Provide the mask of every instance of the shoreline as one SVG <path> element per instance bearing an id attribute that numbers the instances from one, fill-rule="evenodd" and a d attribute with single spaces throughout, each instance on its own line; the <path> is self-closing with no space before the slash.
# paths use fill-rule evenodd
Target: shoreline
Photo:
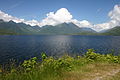
<path id="1" fill-rule="evenodd" d="M 95 80 L 99 79 L 106 80 L 115 76 L 118 76 L 120 72 L 120 56 L 115 56 L 111 54 L 105 54 L 107 55 L 96 53 L 95 53 L 93 49 L 88 49 L 88 50 L 85 55 L 81 56 L 72 57 L 68 55 L 65 55 L 59 58 L 53 58 L 52 56 L 48 57 L 45 53 L 41 53 L 41 55 L 42 61 L 38 61 L 37 57 L 34 57 L 28 60 L 26 60 L 18 66 L 17 67 L 14 63 L 7 67 L 3 69 L 1 66 L 0 73 L 0 79 L 5 80 L 40 80 L 75 80 Z M 105 79 L 106 77 L 107 79 Z M 117 80 L 116 78 L 115 80 Z"/>

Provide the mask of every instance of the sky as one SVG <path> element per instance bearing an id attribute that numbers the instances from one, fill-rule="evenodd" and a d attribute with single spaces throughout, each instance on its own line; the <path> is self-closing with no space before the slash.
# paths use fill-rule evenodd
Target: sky
<path id="1" fill-rule="evenodd" d="M 18 23 L 18 22 L 22 22 L 33 26 L 36 25 L 42 26 L 47 25 L 56 25 L 65 22 L 72 22 L 80 27 L 89 27 L 97 31 L 100 31 L 105 29 L 109 29 L 114 27 L 120 25 L 120 9 L 119 4 L 120 6 L 120 0 L 0 0 L 0 19 L 2 19 L 6 21 L 12 20 Z"/>

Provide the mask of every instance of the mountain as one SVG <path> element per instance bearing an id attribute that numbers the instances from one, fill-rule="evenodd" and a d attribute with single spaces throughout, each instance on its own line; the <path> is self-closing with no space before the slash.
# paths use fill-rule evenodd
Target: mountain
<path id="1" fill-rule="evenodd" d="M 80 28 L 76 25 L 72 23 L 61 23 L 63 24 L 59 24 L 55 26 L 47 25 L 42 27 L 40 33 L 43 34 L 79 34 L 85 32 L 95 32 L 95 31 L 89 28 Z"/>
<path id="2" fill-rule="evenodd" d="M 76 25 L 72 23 L 64 23 L 56 25 L 57 26 L 48 25 L 41 27 L 37 26 L 33 26 L 27 25 L 24 23 L 16 23 L 13 21 L 5 22 L 5 21 L 1 19 L 0 22 L 0 34 L 16 35 L 35 35 L 48 34 L 46 35 L 53 34 L 59 34 L 57 35 L 62 34 L 72 35 L 76 34 L 74 35 L 79 34 L 88 34 L 95 33 L 97 32 L 89 28 L 81 28 Z"/>
<path id="3" fill-rule="evenodd" d="M 21 35 L 28 34 L 26 35 L 31 34 L 38 34 L 36 33 L 40 31 L 40 27 L 36 26 L 33 26 L 27 25 L 23 23 L 16 23 L 12 21 L 6 22 L 2 20 L 0 20 L 0 34 L 8 34 L 13 35 L 11 34 L 15 35 L 13 34 L 17 35 Z"/>
<path id="4" fill-rule="evenodd" d="M 106 32 L 100 33 L 103 35 L 111 35 L 120 36 L 120 26 L 116 26 L 118 27 L 115 27 L 111 29 L 104 31 Z"/>

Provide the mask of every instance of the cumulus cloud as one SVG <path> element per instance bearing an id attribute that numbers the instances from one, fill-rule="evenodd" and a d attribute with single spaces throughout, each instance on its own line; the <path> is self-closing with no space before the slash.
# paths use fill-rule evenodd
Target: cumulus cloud
<path id="1" fill-rule="evenodd" d="M 78 26 L 81 27 L 87 27 L 92 28 L 92 23 L 88 22 L 90 21 L 85 20 L 79 21 L 75 19 L 71 20 L 71 22 L 72 22 Z"/>
<path id="2" fill-rule="evenodd" d="M 0 19 L 3 19 L 4 21 L 8 21 L 7 22 L 11 20 L 17 23 L 21 23 L 22 22 L 26 24 L 28 24 L 32 26 L 39 25 L 39 22 L 36 20 L 31 20 L 27 21 L 23 19 L 20 19 L 16 17 L 14 17 L 1 11 L 0 12 Z"/>
<path id="3" fill-rule="evenodd" d="M 86 20 L 79 21 L 75 19 L 73 19 L 73 17 L 69 11 L 65 8 L 60 8 L 62 9 L 57 10 L 56 14 L 55 12 L 52 12 L 48 13 L 46 18 L 41 21 L 40 26 L 49 25 L 56 25 L 61 23 L 65 23 L 63 22 L 67 23 L 71 22 L 75 24 L 80 27 L 91 27 L 92 29 L 92 24 Z"/>
<path id="4" fill-rule="evenodd" d="M 23 22 L 32 26 L 39 25 L 41 24 L 36 20 L 32 19 L 34 20 L 26 21 Z"/>
<path id="5" fill-rule="evenodd" d="M 90 22 L 86 20 L 78 21 L 80 20 L 74 19 L 73 18 L 73 17 L 70 13 L 66 8 L 62 8 L 57 11 L 56 13 L 54 12 L 52 12 L 48 13 L 46 18 L 41 21 L 40 26 L 49 25 L 56 25 L 61 23 L 66 22 L 66 23 L 71 22 L 75 24 L 80 27 L 86 27 L 91 28 L 97 31 L 99 31 L 112 28 L 116 26 L 119 26 L 120 24 L 120 6 L 119 5 L 115 5 L 113 9 L 114 10 L 111 10 L 108 14 L 108 15 L 110 18 L 111 19 L 107 22 L 99 24 L 93 24 Z"/>
<path id="6" fill-rule="evenodd" d="M 120 21 L 120 6 L 119 5 L 115 5 L 113 10 L 109 12 L 108 16 L 112 19 L 115 20 Z"/>
<path id="7" fill-rule="evenodd" d="M 69 11 L 65 8 L 63 8 L 59 9 L 56 13 L 54 12 L 52 12 L 48 13 L 46 18 L 41 21 L 40 26 L 49 25 L 55 25 L 66 22 L 66 23 L 71 21 L 72 17 L 72 16 Z"/>
<path id="8" fill-rule="evenodd" d="M 23 19 L 20 19 L 16 17 L 14 17 L 5 13 L 1 11 L 0 12 L 0 19 L 2 19 L 6 21 L 8 21 L 12 20 L 17 23 L 23 22 L 24 23 L 28 24 L 32 26 L 38 25 L 38 26 L 53 25 L 53 26 L 59 24 L 63 23 L 67 23 L 71 22 L 75 24 L 80 27 L 86 27 L 91 28 L 97 31 L 101 31 L 101 30 L 113 28 L 113 27 L 118 26 L 120 25 L 120 7 L 119 5 L 115 5 L 113 9 L 114 10 L 111 10 L 108 14 L 108 15 L 110 18 L 111 19 L 107 22 L 99 24 L 95 24 L 95 25 L 90 22 L 86 20 L 79 21 L 79 20 L 73 18 L 73 17 L 69 11 L 65 8 L 62 8 L 58 10 L 55 12 L 49 12 L 46 16 L 46 18 L 45 18 L 41 21 L 40 22 L 36 20 L 31 20 L 27 21 Z"/>
<path id="9" fill-rule="evenodd" d="M 108 14 L 109 18 L 110 16 L 110 21 L 100 24 L 98 24 L 94 25 L 95 30 L 100 31 L 105 29 L 109 29 L 115 27 L 115 26 L 119 26 L 120 24 L 120 6 L 119 5 L 115 5 L 113 10 L 111 10 Z"/>
<path id="10" fill-rule="evenodd" d="M 20 19 L 16 17 L 14 17 L 5 13 L 1 11 L 0 12 L 0 19 L 3 19 L 4 21 L 8 21 L 12 20 L 17 23 L 22 22 L 24 22 L 24 19 Z"/>

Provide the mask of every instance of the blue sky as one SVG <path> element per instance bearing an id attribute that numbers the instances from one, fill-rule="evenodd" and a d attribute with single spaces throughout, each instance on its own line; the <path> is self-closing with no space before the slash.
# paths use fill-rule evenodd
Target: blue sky
<path id="1" fill-rule="evenodd" d="M 56 25 L 65 22 L 71 22 L 75 24 L 79 27 L 88 27 L 93 29 L 97 31 L 100 31 L 105 29 L 109 29 L 120 25 L 120 0 L 0 0 L 0 19 L 2 19 L 6 21 L 12 20 L 16 22 L 22 22 L 33 26 L 34 25 L 39 25 L 40 27 L 46 25 Z"/>
<path id="2" fill-rule="evenodd" d="M 61 8 L 67 8 L 69 11 L 73 16 L 73 18 L 80 20 L 81 20 L 85 19 L 96 24 L 97 23 L 99 23 L 107 21 L 109 19 L 108 16 L 108 12 L 113 8 L 115 4 L 119 4 L 120 2 L 120 0 L 0 0 L 0 10 L 13 16 L 15 16 L 19 18 L 24 18 L 26 20 L 36 19 L 37 20 L 43 20 L 41 19 L 45 18 L 46 14 L 52 11 L 54 11 L 54 12 Z"/>

